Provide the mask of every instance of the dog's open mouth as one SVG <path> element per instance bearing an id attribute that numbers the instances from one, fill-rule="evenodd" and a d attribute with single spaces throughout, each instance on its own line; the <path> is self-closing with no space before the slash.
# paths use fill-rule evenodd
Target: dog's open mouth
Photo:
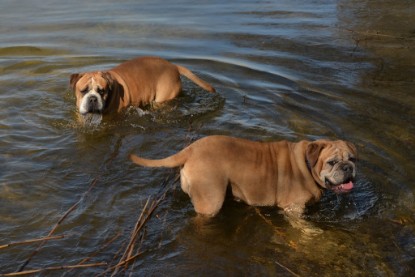
<path id="1" fill-rule="evenodd" d="M 325 182 L 327 187 L 336 193 L 340 194 L 343 193 L 347 193 L 351 191 L 354 187 L 354 184 L 352 179 L 350 179 L 345 182 L 341 184 L 337 184 L 337 185 L 330 182 L 327 178 Z"/>

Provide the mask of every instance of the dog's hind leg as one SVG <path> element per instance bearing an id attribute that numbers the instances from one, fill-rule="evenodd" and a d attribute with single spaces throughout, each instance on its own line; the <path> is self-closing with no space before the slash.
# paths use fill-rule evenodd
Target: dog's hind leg
<path id="1" fill-rule="evenodd" d="M 181 171 L 181 186 L 184 192 L 186 192 L 190 197 L 195 210 L 199 214 L 212 217 L 216 215 L 220 210 L 222 206 L 225 199 L 226 191 L 227 186 L 223 179 L 218 176 L 213 176 L 209 174 L 195 174 L 194 170 L 191 175 L 183 168 Z"/>

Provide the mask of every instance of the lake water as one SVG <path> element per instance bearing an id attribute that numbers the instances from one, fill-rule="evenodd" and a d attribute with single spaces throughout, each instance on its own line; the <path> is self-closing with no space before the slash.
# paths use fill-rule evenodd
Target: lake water
<path id="1" fill-rule="evenodd" d="M 105 262 L 104 266 L 41 272 L 42 276 L 76 276 L 111 275 L 111 267 L 120 260 L 135 224 L 149 198 L 155 199 L 165 192 L 165 196 L 140 232 L 134 253 L 142 252 L 124 273 L 139 276 L 415 276 L 415 169 L 414 165 L 415 129 L 415 3 L 404 0 L 372 1 L 368 0 L 260 1 L 104 1 L 26 1 L 2 0 L 0 5 L 0 245 L 47 236 L 72 205 L 79 202 L 58 225 L 52 234 L 66 237 L 46 242 L 30 260 L 23 270 L 74 265 L 89 257 L 87 264 Z M 254 208 L 228 199 L 219 215 L 208 222 L 200 223 L 188 198 L 172 180 L 177 171 L 165 169 L 145 169 L 132 164 L 127 157 L 131 152 L 150 157 L 163 157 L 176 152 L 191 141 L 212 134 L 230 135 L 255 140 L 345 139 L 356 144 L 359 152 L 357 184 L 351 194 L 340 196 L 327 192 L 321 202 L 309 208 L 306 215 L 307 222 L 323 232 L 309 234 L 292 226 L 276 208 Z M 189 68 L 215 87 L 218 94 L 209 94 L 184 78 L 184 93 L 161 109 L 145 111 L 145 115 L 131 108 L 120 118 L 106 121 L 95 127 L 82 127 L 77 121 L 75 98 L 68 86 L 70 73 L 110 68 L 130 58 L 146 55 L 160 56 Z M 38 247 L 39 242 L 0 248 L 0 274 L 17 271 Z"/>

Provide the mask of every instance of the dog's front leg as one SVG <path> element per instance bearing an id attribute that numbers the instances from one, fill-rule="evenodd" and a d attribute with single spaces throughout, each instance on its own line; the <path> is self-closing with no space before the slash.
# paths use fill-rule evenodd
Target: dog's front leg
<path id="1" fill-rule="evenodd" d="M 307 221 L 303 216 L 304 210 L 305 210 L 305 206 L 304 205 L 292 204 L 284 209 L 284 214 L 287 219 L 291 225 L 293 227 L 300 230 L 306 236 L 311 238 L 315 236 L 323 233 L 323 230 L 316 226 L 311 222 Z"/>

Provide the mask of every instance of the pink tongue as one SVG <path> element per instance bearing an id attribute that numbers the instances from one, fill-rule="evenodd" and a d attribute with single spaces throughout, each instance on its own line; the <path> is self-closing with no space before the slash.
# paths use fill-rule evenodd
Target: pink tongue
<path id="1" fill-rule="evenodd" d="M 353 186 L 353 182 L 349 181 L 351 182 L 346 183 L 341 185 L 342 189 L 346 190 L 350 190 L 353 189 L 354 185 Z"/>

